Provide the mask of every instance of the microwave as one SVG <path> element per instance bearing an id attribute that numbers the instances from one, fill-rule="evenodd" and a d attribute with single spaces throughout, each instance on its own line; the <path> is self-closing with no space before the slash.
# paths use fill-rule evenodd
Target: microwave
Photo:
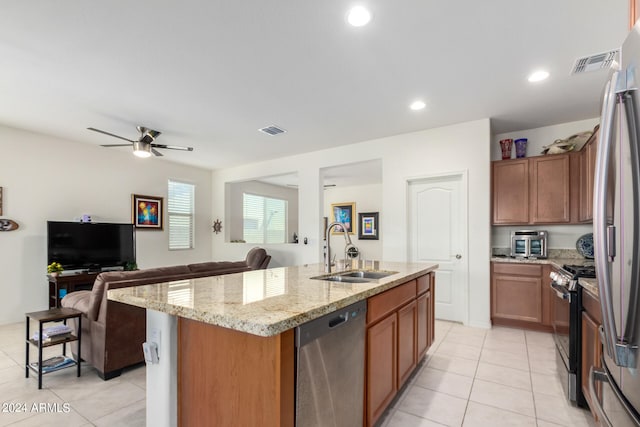
<path id="1" fill-rule="evenodd" d="M 547 239 L 548 235 L 547 231 L 523 230 L 511 232 L 511 256 L 521 258 L 547 258 Z"/>

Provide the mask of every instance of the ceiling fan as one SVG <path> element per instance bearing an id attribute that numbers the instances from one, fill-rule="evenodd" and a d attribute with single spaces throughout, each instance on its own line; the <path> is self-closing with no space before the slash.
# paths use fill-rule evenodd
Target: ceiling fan
<path id="1" fill-rule="evenodd" d="M 140 136 L 138 140 L 133 140 L 98 129 L 91 127 L 86 129 L 93 131 L 117 138 L 130 142 L 132 144 L 114 144 L 100 145 L 106 147 L 132 146 L 134 151 L 134 155 L 145 158 L 150 157 L 152 153 L 156 156 L 163 156 L 163 154 L 156 150 L 156 148 L 165 149 L 169 149 L 187 151 L 193 151 L 193 147 L 186 147 L 170 145 L 158 144 L 154 143 L 155 139 L 162 133 L 142 126 L 137 126 L 137 130 L 140 132 Z"/>

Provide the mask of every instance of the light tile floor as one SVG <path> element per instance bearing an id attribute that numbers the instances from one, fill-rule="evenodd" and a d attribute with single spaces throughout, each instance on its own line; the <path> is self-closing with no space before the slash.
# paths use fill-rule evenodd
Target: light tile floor
<path id="1" fill-rule="evenodd" d="M 0 426 L 62 426 L 66 427 L 87 426 L 145 426 L 146 412 L 146 377 L 145 367 L 141 366 L 126 370 L 121 376 L 105 382 L 98 377 L 96 370 L 87 364 L 83 364 L 80 378 L 76 377 L 76 368 L 69 368 L 43 375 L 43 389 L 37 390 L 37 375 L 30 371 L 30 378 L 25 378 L 25 324 L 21 322 L 0 326 L 0 409 Z M 62 346 L 45 347 L 44 358 L 61 354 Z M 31 361 L 37 358 L 37 349 L 31 345 Z"/>
<path id="2" fill-rule="evenodd" d="M 466 327 L 455 323 L 436 321 L 436 339 L 429 351 L 426 360 L 396 399 L 379 424 L 383 427 L 472 426 L 476 427 L 513 426 L 551 427 L 556 426 L 595 426 L 590 412 L 570 405 L 565 397 L 556 371 L 554 342 L 550 334 L 509 328 L 495 327 L 490 330 Z"/>
<path id="3" fill-rule="evenodd" d="M 487 330 L 466 327 L 453 323 L 436 321 L 436 341 L 429 351 L 427 358 L 380 423 L 382 427 L 467 426 L 594 426 L 589 412 L 570 406 L 564 397 L 555 369 L 554 344 L 549 334 L 503 328 Z M 74 369 L 67 369 L 44 375 L 42 391 L 37 389 L 37 380 L 32 374 L 28 379 L 24 377 L 24 322 L 0 326 L 0 426 L 145 426 L 145 399 L 146 379 L 144 366 L 126 370 L 122 376 L 105 382 L 98 377 L 95 369 L 83 363 L 81 378 L 76 378 Z M 60 346 L 46 348 L 45 357 L 59 354 Z M 36 405 L 50 403 L 41 410 Z M 37 352 L 32 349 L 32 359 Z"/>

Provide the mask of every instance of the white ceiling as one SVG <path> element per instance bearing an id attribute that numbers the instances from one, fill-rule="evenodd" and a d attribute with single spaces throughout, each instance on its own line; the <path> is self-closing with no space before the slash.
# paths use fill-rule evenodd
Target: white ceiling
<path id="1" fill-rule="evenodd" d="M 194 153 L 163 151 L 169 160 L 210 168 L 220 168 L 488 117 L 496 134 L 598 116 L 600 92 L 607 72 L 569 76 L 575 58 L 617 48 L 627 32 L 628 0 L 448 1 L 420 0 L 361 0 L 374 14 L 370 25 L 360 28 L 349 27 L 344 20 L 351 1 L 323 0 L 222 1 L 218 0 L 151 1 L 3 0 L 0 9 L 0 123 L 95 145 L 123 142 L 85 129 L 91 126 L 136 140 L 136 124 L 163 131 L 157 143 L 194 146 Z M 532 86 L 525 77 L 536 68 L 546 68 L 552 75 L 547 81 Z M 289 131 L 273 138 L 256 130 L 274 123 Z M 408 104 L 419 97 L 425 100 L 428 108 L 420 112 L 409 111 Z M 96 148 L 96 150 L 126 150 L 130 148 Z"/>

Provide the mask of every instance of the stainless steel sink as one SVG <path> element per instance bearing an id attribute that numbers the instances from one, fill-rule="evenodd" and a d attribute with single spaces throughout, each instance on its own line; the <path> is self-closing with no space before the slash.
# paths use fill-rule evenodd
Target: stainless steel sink
<path id="1" fill-rule="evenodd" d="M 328 276 L 324 275 L 326 276 L 321 276 L 311 277 L 311 279 L 321 280 L 328 281 L 336 282 L 351 283 L 367 283 L 372 279 L 368 279 L 356 277 L 352 277 L 340 275 L 332 275 Z"/>
<path id="2" fill-rule="evenodd" d="M 311 279 L 339 282 L 352 283 L 364 283 L 383 278 L 398 273 L 394 271 L 347 271 L 341 273 L 339 272 L 329 275 L 311 277 Z"/>
<path id="3" fill-rule="evenodd" d="M 369 279 L 377 280 L 394 274 L 399 273 L 394 271 L 353 271 L 349 272 L 338 274 L 342 277 L 351 277 Z"/>

